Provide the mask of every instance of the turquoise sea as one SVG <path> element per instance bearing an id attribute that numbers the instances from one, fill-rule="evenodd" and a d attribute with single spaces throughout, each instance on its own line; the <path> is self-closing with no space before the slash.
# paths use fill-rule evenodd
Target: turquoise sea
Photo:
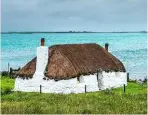
<path id="1" fill-rule="evenodd" d="M 10 63 L 10 67 L 16 68 L 21 67 L 22 67 L 29 61 L 34 57 L 36 56 L 36 49 L 40 44 L 40 38 L 44 37 L 46 41 L 46 45 L 49 46 L 57 44 L 68 44 L 91 43 L 95 43 L 99 44 L 104 47 L 104 45 L 107 41 L 109 44 L 109 51 L 123 62 L 126 68 L 127 72 L 129 72 L 131 78 L 143 79 L 146 75 L 147 71 L 147 34 L 145 33 L 36 33 L 32 34 L 2 34 L 2 60 L 1 69 L 6 71 L 8 67 L 8 63 Z"/>

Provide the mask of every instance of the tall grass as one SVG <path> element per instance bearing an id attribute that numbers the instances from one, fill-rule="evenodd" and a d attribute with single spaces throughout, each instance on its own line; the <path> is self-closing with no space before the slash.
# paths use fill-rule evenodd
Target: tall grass
<path id="1" fill-rule="evenodd" d="M 84 94 L 70 94 L 66 95 L 62 94 L 46 94 L 34 93 L 16 92 L 12 92 L 7 94 L 3 94 L 1 98 L 1 109 L 2 114 L 54 114 L 92 114 L 90 113 L 97 114 L 128 114 L 126 113 L 133 114 L 146 114 L 147 110 L 147 88 L 141 85 L 139 85 L 135 83 L 128 83 L 128 85 L 126 88 L 126 93 L 123 92 L 123 88 L 114 89 L 110 91 L 105 91 L 95 92 Z M 13 86 L 9 86 L 15 83 L 10 83 L 7 85 L 7 80 L 9 81 L 9 79 L 5 79 L 3 77 L 2 82 L 2 87 L 9 87 L 12 89 Z M 10 81 L 14 82 L 14 80 Z M 6 88 L 1 88 L 4 89 Z"/>

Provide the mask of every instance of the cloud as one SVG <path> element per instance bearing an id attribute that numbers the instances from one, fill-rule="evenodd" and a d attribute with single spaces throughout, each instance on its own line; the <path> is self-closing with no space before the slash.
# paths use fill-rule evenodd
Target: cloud
<path id="1" fill-rule="evenodd" d="M 146 0 L 12 0 L 3 0 L 2 3 L 2 31 L 65 31 L 74 30 L 85 31 L 83 30 L 92 31 L 131 31 L 146 30 Z"/>

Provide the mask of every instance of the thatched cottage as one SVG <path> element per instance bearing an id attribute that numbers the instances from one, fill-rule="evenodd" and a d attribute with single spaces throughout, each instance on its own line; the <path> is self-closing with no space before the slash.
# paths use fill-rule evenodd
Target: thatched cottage
<path id="1" fill-rule="evenodd" d="M 108 51 L 108 44 L 105 44 L 105 48 L 104 48 L 99 45 L 94 43 L 86 44 L 71 44 L 59 45 L 55 45 L 48 47 L 44 46 L 44 40 L 42 37 L 41 42 L 41 46 L 37 48 L 37 57 L 36 57 L 29 62 L 19 71 L 18 70 L 17 76 L 18 76 L 15 81 L 15 86 L 14 90 L 16 91 L 35 92 L 39 92 L 41 91 L 45 93 L 80 93 L 96 91 L 102 90 L 107 88 L 124 86 L 123 85 L 127 85 L 127 74 L 124 66 L 121 61 L 114 56 L 110 53 Z"/>

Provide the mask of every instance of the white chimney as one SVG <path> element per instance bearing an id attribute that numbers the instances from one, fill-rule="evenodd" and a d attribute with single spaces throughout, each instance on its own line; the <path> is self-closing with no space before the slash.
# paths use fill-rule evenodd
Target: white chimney
<path id="1" fill-rule="evenodd" d="M 46 66 L 48 62 L 48 47 L 43 45 L 45 45 L 45 39 L 43 38 L 41 38 L 40 45 L 41 46 L 37 47 L 37 53 L 36 68 L 35 75 L 39 76 L 40 78 L 44 77 L 44 73 Z"/>

